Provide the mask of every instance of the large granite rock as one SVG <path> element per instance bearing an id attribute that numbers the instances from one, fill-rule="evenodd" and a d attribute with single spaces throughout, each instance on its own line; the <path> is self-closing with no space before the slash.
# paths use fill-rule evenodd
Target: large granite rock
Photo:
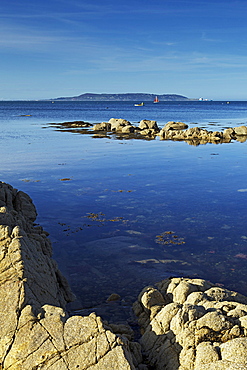
<path id="1" fill-rule="evenodd" d="M 73 296 L 65 279 L 61 274 L 55 262 L 51 259 L 52 249 L 47 234 L 40 226 L 34 226 L 33 222 L 36 217 L 36 210 L 28 195 L 13 188 L 9 185 L 0 182 L 0 369 L 17 370 L 43 369 L 56 370 L 88 369 L 92 370 L 109 369 L 140 369 L 141 355 L 139 344 L 128 340 L 128 335 L 114 334 L 110 327 L 103 324 L 102 320 L 93 313 L 88 316 L 68 316 L 65 310 L 66 303 L 72 300 Z M 118 327 L 113 331 L 118 334 Z M 125 332 L 120 327 L 119 332 Z"/>
<path id="2" fill-rule="evenodd" d="M 247 297 L 237 293 L 216 286 L 206 281 L 198 279 L 172 278 L 163 281 L 157 284 L 157 288 L 147 287 L 141 292 L 133 307 L 138 318 L 143 333 L 141 341 L 148 363 L 158 370 L 212 370 L 219 369 L 224 370 L 247 369 Z"/>

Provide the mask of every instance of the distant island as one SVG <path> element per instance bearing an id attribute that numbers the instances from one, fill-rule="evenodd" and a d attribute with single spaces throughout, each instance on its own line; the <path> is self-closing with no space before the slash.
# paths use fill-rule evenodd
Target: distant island
<path id="1" fill-rule="evenodd" d="M 78 96 L 70 97 L 61 97 L 53 99 L 48 100 L 65 101 L 139 101 L 154 101 L 156 95 L 160 101 L 184 101 L 193 100 L 195 99 L 190 99 L 184 96 L 175 94 L 164 94 L 158 95 L 160 94 L 137 93 L 128 93 L 110 94 L 102 93 L 104 94 L 89 93 L 85 93 Z"/>

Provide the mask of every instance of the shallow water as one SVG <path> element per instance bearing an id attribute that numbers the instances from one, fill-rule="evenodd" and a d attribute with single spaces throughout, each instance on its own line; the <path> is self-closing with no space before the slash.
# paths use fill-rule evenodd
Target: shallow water
<path id="1" fill-rule="evenodd" d="M 78 298 L 73 308 L 92 307 L 103 304 L 111 293 L 118 293 L 122 300 L 115 304 L 120 306 L 120 311 L 128 310 L 130 304 L 145 285 L 153 283 L 169 276 L 199 276 L 247 295 L 247 242 L 246 219 L 247 192 L 246 161 L 247 148 L 246 143 L 233 142 L 228 144 L 191 146 L 184 142 L 152 140 L 117 140 L 113 137 L 97 139 L 87 135 L 59 131 L 48 123 L 78 120 L 97 122 L 108 120 L 112 117 L 128 119 L 133 123 L 145 118 L 154 119 L 162 126 L 169 120 L 178 120 L 209 129 L 218 130 L 247 123 L 247 102 L 226 104 L 221 102 L 165 103 L 155 107 L 150 103 L 136 109 L 129 103 L 109 103 L 107 109 L 104 103 L 91 104 L 80 102 L 0 102 L 0 128 L 1 180 L 29 194 L 37 208 L 39 216 L 37 220 L 49 233 L 53 244 L 54 256 Z"/>

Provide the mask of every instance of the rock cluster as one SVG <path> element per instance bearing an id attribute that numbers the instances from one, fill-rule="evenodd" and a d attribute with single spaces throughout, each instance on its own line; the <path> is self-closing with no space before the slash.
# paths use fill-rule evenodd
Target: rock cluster
<path id="1" fill-rule="evenodd" d="M 142 332 L 141 344 L 146 354 L 147 361 L 155 369 L 178 370 L 222 370 L 247 369 L 247 297 L 237 293 L 215 286 L 209 282 L 200 279 L 170 278 L 157 284 L 157 288 L 147 287 L 141 292 L 133 308 L 138 317 Z"/>
<path id="2" fill-rule="evenodd" d="M 28 195 L 11 187 L 10 185 L 0 182 L 0 369 L 17 370 L 43 369 L 56 370 L 88 369 L 92 370 L 111 369 L 141 369 L 141 359 L 140 344 L 129 341 L 131 332 L 116 325 L 113 329 L 103 324 L 102 320 L 93 313 L 88 316 L 68 316 L 65 310 L 66 303 L 72 300 L 73 296 L 65 279 L 59 271 L 55 262 L 51 259 L 52 250 L 47 234 L 40 226 L 35 226 L 33 222 L 36 218 L 36 210 Z M 124 334 L 114 334 L 119 332 Z"/>
<path id="3" fill-rule="evenodd" d="M 159 133 L 160 138 L 163 140 L 176 140 L 185 141 L 195 145 L 210 143 L 229 143 L 232 139 L 237 140 L 242 142 L 246 140 L 247 132 L 247 127 L 243 126 L 232 128 L 225 129 L 223 132 L 215 131 L 210 131 L 196 127 L 188 128 L 188 126 L 182 123 L 178 122 L 168 122 L 161 130 Z"/>
<path id="4" fill-rule="evenodd" d="M 147 119 L 141 120 L 138 126 L 134 125 L 130 122 L 124 119 L 112 118 L 107 122 L 97 123 L 93 125 L 87 122 L 82 121 L 66 122 L 58 124 L 52 124 L 63 129 L 68 129 L 72 132 L 83 133 L 90 133 L 97 137 L 103 137 L 111 134 L 115 134 L 117 138 L 140 138 L 148 140 L 155 139 L 158 135 L 162 141 L 163 140 L 185 141 L 191 145 L 197 145 L 211 143 L 217 144 L 222 143 L 228 143 L 232 140 L 236 140 L 244 143 L 247 139 L 247 126 L 242 126 L 226 129 L 222 132 L 218 131 L 210 131 L 197 127 L 188 127 L 188 125 L 182 122 L 169 121 L 163 128 L 159 127 L 156 121 Z"/>
<path id="5" fill-rule="evenodd" d="M 141 120 L 138 127 L 133 125 L 128 121 L 124 119 L 119 119 L 111 118 L 108 122 L 104 122 L 94 125 L 93 128 L 94 131 L 108 131 L 116 133 L 129 134 L 133 133 L 138 134 L 145 136 L 155 136 L 160 130 L 158 126 L 156 121 L 148 120 Z"/>
<path id="6" fill-rule="evenodd" d="M 247 127 L 243 126 L 225 129 L 223 132 L 215 131 L 210 131 L 196 127 L 188 128 L 188 125 L 182 122 L 169 121 L 162 129 L 159 128 L 156 121 L 148 120 L 141 120 L 138 126 L 134 126 L 128 120 L 111 118 L 108 122 L 103 122 L 93 126 L 93 130 L 97 132 L 112 132 L 120 134 L 132 134 L 141 135 L 144 137 L 154 137 L 159 136 L 163 140 L 169 140 L 186 141 L 191 144 L 196 145 L 210 143 L 227 143 L 234 139 L 234 140 L 245 141 L 247 134 Z"/>

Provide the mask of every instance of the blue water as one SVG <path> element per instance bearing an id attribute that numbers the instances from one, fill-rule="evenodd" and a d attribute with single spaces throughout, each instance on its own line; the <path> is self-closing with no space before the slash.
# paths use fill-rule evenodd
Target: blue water
<path id="1" fill-rule="evenodd" d="M 60 101 L 50 102 L 42 102 L 38 101 L 22 102 L 0 102 L 0 119 L 9 120 L 15 119 L 22 120 L 21 115 L 30 115 L 37 121 L 47 120 L 51 122 L 71 121 L 80 119 L 93 123 L 107 121 L 112 117 L 121 117 L 130 121 L 133 123 L 138 122 L 142 119 L 155 119 L 162 126 L 168 121 L 172 120 L 177 121 L 182 121 L 186 123 L 208 124 L 212 123 L 223 125 L 229 125 L 237 123 L 246 123 L 247 119 L 246 110 L 246 102 L 230 102 L 230 105 L 225 102 L 198 101 L 192 102 L 160 102 L 158 105 L 151 102 L 145 102 L 145 105 L 141 107 L 134 107 L 134 102 L 75 102 L 71 101 L 65 102 Z"/>
<path id="2" fill-rule="evenodd" d="M 113 137 L 95 138 L 89 134 L 82 135 L 61 130 L 49 124 L 67 121 L 81 120 L 93 123 L 107 121 L 111 118 L 124 118 L 135 124 L 142 119 L 155 119 L 160 127 L 170 120 L 187 122 L 190 127 L 197 125 L 214 131 L 247 124 L 247 102 L 163 102 L 158 104 L 146 103 L 144 107 L 134 107 L 134 103 L 92 102 L 56 102 L 0 102 L 0 179 L 29 194 L 35 203 L 39 215 L 37 220 L 49 233 L 53 244 L 54 256 L 78 298 L 78 307 L 90 307 L 104 302 L 111 293 L 118 293 L 124 302 L 132 302 L 143 287 L 169 276 L 198 276 L 247 295 L 247 244 L 246 217 L 247 195 L 246 159 L 247 149 L 246 142 L 233 141 L 227 144 L 191 146 L 184 142 L 152 140 L 118 140 Z"/>

